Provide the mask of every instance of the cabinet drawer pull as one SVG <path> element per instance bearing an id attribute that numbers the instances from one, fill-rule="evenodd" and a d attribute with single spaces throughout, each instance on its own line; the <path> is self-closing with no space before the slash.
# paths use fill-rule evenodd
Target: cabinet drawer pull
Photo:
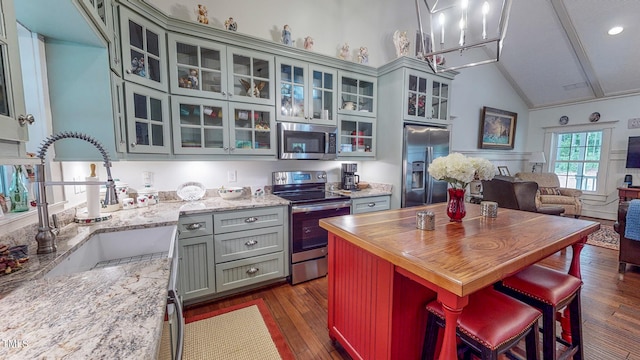
<path id="1" fill-rule="evenodd" d="M 20 126 L 25 126 L 23 125 L 28 124 L 30 125 L 34 123 L 35 119 L 33 115 L 32 114 L 28 114 L 26 115 L 21 115 L 18 117 L 18 121 Z"/>
<path id="2" fill-rule="evenodd" d="M 253 268 L 251 268 L 245 272 L 248 274 L 251 275 L 257 273 L 259 270 L 259 268 L 251 267 Z"/>
<path id="3" fill-rule="evenodd" d="M 252 246 L 257 244 L 258 242 L 255 240 L 252 240 L 248 241 L 244 244 L 247 246 Z"/>
<path id="4" fill-rule="evenodd" d="M 256 217 L 249 217 L 244 220 L 245 223 L 252 223 L 258 221 L 258 218 Z"/>
<path id="5" fill-rule="evenodd" d="M 369 207 L 373 207 L 377 204 L 375 202 L 371 202 L 366 205 Z"/>
<path id="6" fill-rule="evenodd" d="M 201 223 L 193 223 L 186 225 L 186 229 L 189 230 L 197 230 L 201 228 L 202 227 Z"/>

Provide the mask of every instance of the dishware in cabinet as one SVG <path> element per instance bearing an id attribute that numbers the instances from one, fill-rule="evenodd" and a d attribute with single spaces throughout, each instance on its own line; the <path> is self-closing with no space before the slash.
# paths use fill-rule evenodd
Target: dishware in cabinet
<path id="1" fill-rule="evenodd" d="M 266 53 L 231 47 L 227 47 L 228 83 L 227 96 L 230 101 L 268 105 L 274 106 L 274 78 L 273 74 L 274 62 L 274 56 Z"/>
<path id="2" fill-rule="evenodd" d="M 376 117 L 377 80 L 375 77 L 367 75 L 338 71 L 339 81 L 339 95 L 341 103 L 338 112 L 340 114 L 346 114 L 373 117 Z"/>
<path id="3" fill-rule="evenodd" d="M 124 79 L 130 81 L 167 92 L 166 58 L 166 40 L 165 30 L 156 24 L 132 12 L 124 7 L 120 7 L 120 30 L 121 30 L 123 73 Z"/>
<path id="4" fill-rule="evenodd" d="M 174 147 L 174 154 L 221 154 L 276 155 L 275 129 L 273 107 L 261 105 L 236 103 L 219 100 L 212 100 L 182 96 L 172 96 Z"/>
<path id="5" fill-rule="evenodd" d="M 226 46 L 218 43 L 193 37 L 170 33 L 168 37 L 170 72 L 170 90 L 172 94 L 195 96 L 225 100 L 229 99 L 227 85 L 227 65 Z"/>
<path id="6" fill-rule="evenodd" d="M 281 121 L 307 122 L 317 124 L 336 125 L 337 93 L 337 70 L 325 67 L 284 58 L 276 58 L 276 81 L 279 91 L 279 97 L 277 113 L 277 119 Z"/>
<path id="7" fill-rule="evenodd" d="M 125 90 L 128 149 L 129 153 L 146 153 L 169 154 L 170 150 L 170 123 L 168 97 L 166 93 L 128 82 L 124 84 Z"/>
<path id="8" fill-rule="evenodd" d="M 0 153 L 2 158 L 26 158 L 25 143 L 28 139 L 28 125 L 33 122 L 33 117 L 26 115 L 19 50 L 18 46 L 16 21 L 14 10 L 14 0 L 0 0 L 0 21 L 3 25 L 0 29 L 0 73 L 0 93 L 5 96 L 0 96 L 0 140 L 6 140 L 0 142 Z"/>
<path id="9" fill-rule="evenodd" d="M 376 142 L 375 135 L 375 119 L 368 117 L 348 115 L 339 115 L 339 134 L 338 157 L 375 157 Z"/>
<path id="10" fill-rule="evenodd" d="M 448 120 L 449 83 L 430 74 L 418 71 L 408 69 L 405 70 L 404 115 L 405 120 L 421 121 L 437 119 L 438 120 Z"/>

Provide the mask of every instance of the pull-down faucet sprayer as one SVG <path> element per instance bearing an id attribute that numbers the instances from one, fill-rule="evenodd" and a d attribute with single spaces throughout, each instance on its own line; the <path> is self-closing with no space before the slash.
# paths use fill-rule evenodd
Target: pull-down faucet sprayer
<path id="1" fill-rule="evenodd" d="M 55 252 L 57 248 L 55 240 L 56 236 L 49 223 L 48 205 L 46 197 L 46 185 L 106 185 L 106 192 L 104 201 L 104 205 L 113 205 L 118 203 L 117 194 L 115 188 L 115 184 L 110 171 L 111 164 L 108 153 L 99 142 L 90 136 L 76 132 L 62 132 L 50 136 L 45 139 L 39 148 L 37 156 L 42 162 L 35 166 L 35 181 L 37 185 L 36 198 L 36 202 L 39 224 L 36 240 L 38 244 L 37 254 L 43 254 Z M 55 141 L 67 138 L 73 138 L 83 140 L 88 142 L 95 146 L 101 153 L 107 174 L 107 182 L 94 182 L 90 181 L 84 182 L 45 182 L 45 172 L 44 168 L 45 160 L 45 156 L 48 149 Z"/>

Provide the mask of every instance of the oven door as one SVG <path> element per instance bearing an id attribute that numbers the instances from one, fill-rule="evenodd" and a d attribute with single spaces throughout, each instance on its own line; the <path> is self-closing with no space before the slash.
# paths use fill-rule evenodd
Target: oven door
<path id="1" fill-rule="evenodd" d="M 328 243 L 328 232 L 319 226 L 319 220 L 325 218 L 350 214 L 350 200 L 337 202 L 312 204 L 296 205 L 292 206 L 291 225 L 292 230 L 291 235 L 292 263 L 306 260 L 310 257 L 314 257 L 313 250 L 326 247 Z"/>
<path id="2" fill-rule="evenodd" d="M 327 160 L 336 159 L 337 155 L 337 127 L 333 126 L 312 125 L 308 124 L 288 123 L 278 123 L 278 151 L 280 159 L 316 159 Z"/>

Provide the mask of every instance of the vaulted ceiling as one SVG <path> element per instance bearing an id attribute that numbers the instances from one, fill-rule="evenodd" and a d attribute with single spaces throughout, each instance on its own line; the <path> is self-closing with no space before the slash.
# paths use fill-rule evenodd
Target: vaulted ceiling
<path id="1" fill-rule="evenodd" d="M 498 67 L 531 109 L 553 105 L 602 98 L 611 96 L 640 93 L 640 23 L 638 19 L 640 12 L 640 1 L 634 0 L 513 0 L 507 33 Z M 614 26 L 623 26 L 625 31 L 613 37 L 606 32 Z"/>

